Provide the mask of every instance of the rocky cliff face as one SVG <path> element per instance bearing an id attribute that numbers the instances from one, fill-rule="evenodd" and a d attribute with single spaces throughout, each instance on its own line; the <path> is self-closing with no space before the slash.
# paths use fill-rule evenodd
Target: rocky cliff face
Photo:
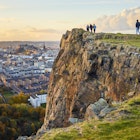
<path id="1" fill-rule="evenodd" d="M 71 31 L 67 31 L 66 34 L 62 36 L 60 47 L 60 51 L 55 61 L 52 72 L 50 78 L 50 82 L 48 90 L 48 95 L 45 120 L 42 129 L 50 128 L 55 127 L 63 127 L 69 125 L 69 118 L 76 118 L 81 119 L 85 118 L 85 114 L 87 107 L 91 104 L 95 103 L 100 97 L 105 98 L 108 102 L 113 101 L 121 101 L 127 99 L 130 94 L 134 95 L 140 93 L 140 48 L 131 47 L 121 44 L 115 45 L 100 41 L 106 36 L 111 38 L 111 36 L 106 34 L 93 34 L 85 31 L 81 29 L 74 29 Z"/>

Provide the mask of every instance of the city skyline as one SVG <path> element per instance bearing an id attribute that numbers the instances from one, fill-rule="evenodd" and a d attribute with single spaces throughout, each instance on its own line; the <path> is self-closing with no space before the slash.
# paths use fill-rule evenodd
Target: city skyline
<path id="1" fill-rule="evenodd" d="M 35 41 L 40 41 L 44 40 L 49 41 L 60 41 L 62 36 L 67 30 L 71 30 L 73 28 L 81 28 L 86 29 L 86 24 L 97 24 L 97 32 L 111 32 L 130 33 L 135 34 L 135 23 L 138 18 L 140 21 L 140 2 L 135 0 L 125 0 L 121 1 L 121 0 L 116 1 L 106 0 L 102 0 L 98 1 L 88 0 L 88 2 L 79 0 L 73 1 L 75 0 L 62 0 L 59 2 L 55 0 L 29 0 L 31 1 L 23 0 L 6 0 L 4 1 L 0 0 L 0 41 L 24 41 L 28 40 Z"/>

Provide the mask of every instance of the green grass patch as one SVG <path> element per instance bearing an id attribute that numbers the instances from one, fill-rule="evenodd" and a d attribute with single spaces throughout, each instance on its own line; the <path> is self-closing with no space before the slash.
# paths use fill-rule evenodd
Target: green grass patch
<path id="1" fill-rule="evenodd" d="M 77 138 L 78 138 L 78 132 L 77 131 L 73 129 L 74 130 L 72 130 L 69 132 L 65 132 L 60 134 L 56 134 L 54 138 L 54 140 L 72 140 L 73 138 L 73 140 Z"/>
<path id="2" fill-rule="evenodd" d="M 102 38 L 101 40 L 104 42 L 115 44 L 122 44 L 134 47 L 140 47 L 140 36 L 139 35 L 129 34 L 123 34 L 119 33 L 115 34 L 111 33 L 106 33 Z"/>
<path id="3" fill-rule="evenodd" d="M 140 47 L 140 40 L 128 40 L 127 43 L 128 44 L 132 46 Z"/>
<path id="4" fill-rule="evenodd" d="M 110 39 L 104 39 L 101 41 L 114 44 L 121 44 L 130 46 L 135 47 L 140 47 L 140 40 L 124 40 Z"/>
<path id="5" fill-rule="evenodd" d="M 92 120 L 87 122 L 87 121 L 80 123 L 78 123 L 68 128 L 57 129 L 53 129 L 49 132 L 44 134 L 40 139 L 41 140 L 139 140 L 140 128 L 140 95 L 138 96 L 133 98 L 128 101 L 124 102 L 121 106 L 119 106 L 118 110 L 114 110 L 117 112 L 118 111 L 119 112 L 123 110 L 125 110 L 124 113 L 126 112 L 126 116 L 120 117 L 120 118 L 115 120 L 115 119 L 111 122 L 110 122 L 106 120 L 98 121 Z M 113 118 L 113 114 L 112 112 L 112 116 Z"/>
<path id="6" fill-rule="evenodd" d="M 98 137 L 104 140 L 105 140 L 109 138 L 113 139 L 114 140 L 118 140 L 116 139 L 120 140 L 137 139 L 138 137 L 139 132 L 140 134 L 140 130 L 138 130 L 136 129 L 139 129 L 140 127 L 140 120 L 131 120 L 127 119 L 129 120 L 121 120 L 114 123 L 101 124 L 99 125 L 100 129 L 100 132 L 98 134 L 99 136 Z M 137 130 L 137 133 L 136 133 L 135 129 L 136 130 Z"/>

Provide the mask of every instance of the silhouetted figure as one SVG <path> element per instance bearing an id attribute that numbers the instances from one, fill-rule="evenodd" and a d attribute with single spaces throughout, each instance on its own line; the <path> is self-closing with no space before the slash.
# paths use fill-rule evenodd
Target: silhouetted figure
<path id="1" fill-rule="evenodd" d="M 140 23 L 137 19 L 136 24 L 136 34 L 140 34 L 139 30 L 140 24 Z"/>
<path id="2" fill-rule="evenodd" d="M 92 28 L 93 28 L 91 24 L 90 25 L 90 29 L 92 33 Z"/>
<path id="3" fill-rule="evenodd" d="M 89 30 L 89 25 L 86 26 L 87 30 L 88 32 Z"/>
<path id="4" fill-rule="evenodd" d="M 94 23 L 93 28 L 95 34 L 96 31 L 96 25 Z"/>

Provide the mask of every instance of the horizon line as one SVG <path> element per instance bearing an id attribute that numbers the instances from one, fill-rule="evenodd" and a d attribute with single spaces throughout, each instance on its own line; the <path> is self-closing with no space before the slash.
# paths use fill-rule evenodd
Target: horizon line
<path id="1" fill-rule="evenodd" d="M 0 42 L 61 42 L 57 40 L 55 41 L 53 41 L 49 40 L 51 41 L 47 40 L 49 41 L 41 40 L 35 40 L 37 41 L 29 40 L 9 40 L 5 41 L 4 39 L 4 41 L 0 40 Z"/>

